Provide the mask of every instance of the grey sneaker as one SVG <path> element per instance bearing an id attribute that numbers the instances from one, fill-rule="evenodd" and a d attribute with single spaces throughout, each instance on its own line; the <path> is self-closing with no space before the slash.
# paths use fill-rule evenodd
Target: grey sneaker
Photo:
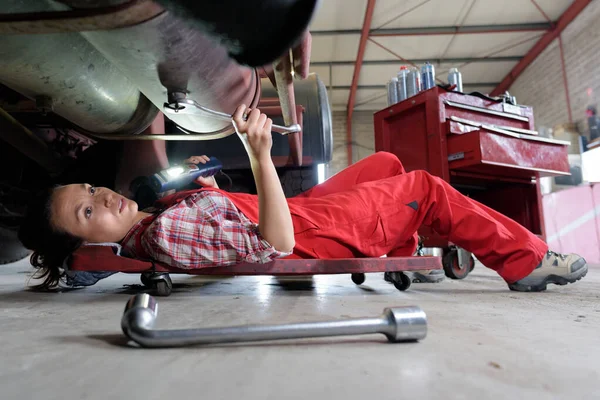
<path id="1" fill-rule="evenodd" d="M 443 269 L 435 269 L 437 270 L 432 270 L 412 271 L 412 283 L 437 283 L 443 281 L 445 278 L 445 273 Z"/>
<path id="2" fill-rule="evenodd" d="M 550 251 L 548 251 L 541 262 L 531 274 L 524 278 L 514 283 L 508 285 L 511 290 L 525 292 L 537 292 L 546 290 L 547 284 L 565 285 L 568 283 L 573 283 L 587 275 L 588 267 L 585 259 L 575 254 L 564 255 Z"/>
<path id="3" fill-rule="evenodd" d="M 413 275 L 412 276 L 412 283 L 437 283 L 443 281 L 445 278 L 445 273 L 443 269 L 438 269 L 436 270 L 421 270 L 409 272 L 409 276 Z M 419 236 L 417 249 L 415 255 L 418 256 L 425 256 L 424 246 L 423 241 L 423 237 Z"/>
<path id="4" fill-rule="evenodd" d="M 410 271 L 406 271 L 406 274 L 412 278 L 412 283 L 436 283 L 440 282 L 445 279 L 445 274 L 443 269 L 438 269 L 434 270 L 428 270 Z M 390 273 L 386 272 L 384 275 L 384 279 L 386 282 L 393 283 L 391 278 Z"/>

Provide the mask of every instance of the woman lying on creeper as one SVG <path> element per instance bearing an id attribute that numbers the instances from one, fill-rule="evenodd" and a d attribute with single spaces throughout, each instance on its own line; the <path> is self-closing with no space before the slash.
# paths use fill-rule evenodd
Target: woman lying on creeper
<path id="1" fill-rule="evenodd" d="M 549 251 L 545 242 L 511 219 L 461 194 L 444 181 L 423 171 L 406 172 L 397 158 L 392 154 L 381 152 L 364 159 L 297 197 L 286 200 L 271 157 L 271 120 L 257 109 L 252 110 L 244 121 L 246 107 L 242 104 L 233 115 L 234 126 L 250 158 L 258 195 L 223 192 L 212 178 L 202 178 L 203 189 L 177 193 L 160 200 L 161 209 L 154 212 L 139 211 L 136 203 L 108 189 L 87 184 L 74 184 L 53 188 L 36 197 L 20 230 L 20 238 L 24 245 L 33 250 L 32 265 L 41 270 L 42 288 L 57 286 L 65 274 L 63 263 L 70 254 L 83 244 L 120 242 L 125 256 L 152 260 L 182 269 L 195 269 L 233 265 L 240 262 L 265 263 L 281 257 L 322 259 L 413 255 L 418 243 L 417 229 L 422 225 L 428 226 L 449 241 L 471 252 L 487 267 L 494 270 L 507 282 L 510 289 L 521 291 L 543 291 L 549 283 L 562 285 L 580 280 L 588 271 L 586 261 L 578 255 L 564 255 Z M 204 160 L 201 156 L 191 162 Z"/>

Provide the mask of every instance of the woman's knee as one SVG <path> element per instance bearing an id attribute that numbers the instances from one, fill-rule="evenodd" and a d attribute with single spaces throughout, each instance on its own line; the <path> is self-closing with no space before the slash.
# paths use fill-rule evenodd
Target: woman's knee
<path id="1" fill-rule="evenodd" d="M 387 166 L 395 170 L 397 170 L 401 173 L 405 172 L 402 164 L 398 157 L 394 154 L 389 152 L 381 151 L 375 153 L 369 157 L 375 162 L 376 162 L 379 167 Z"/>

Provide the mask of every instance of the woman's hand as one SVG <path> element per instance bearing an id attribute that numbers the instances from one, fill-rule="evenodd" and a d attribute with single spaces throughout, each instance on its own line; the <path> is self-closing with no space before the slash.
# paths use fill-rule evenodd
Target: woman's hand
<path id="1" fill-rule="evenodd" d="M 219 188 L 213 175 L 210 177 L 199 177 L 194 181 L 201 186 L 211 188 Z M 200 156 L 193 156 L 188 158 L 181 163 L 185 164 L 206 164 L 211 159 L 205 155 Z"/>
<path id="2" fill-rule="evenodd" d="M 259 203 L 259 230 L 264 239 L 276 249 L 282 252 L 292 252 L 295 244 L 293 224 L 287 201 L 283 192 L 279 178 L 271 157 L 272 135 L 271 131 L 272 121 L 257 109 L 252 110 L 248 116 L 247 120 L 244 119 L 245 105 L 240 105 L 233 115 L 233 124 L 248 153 L 252 170 L 256 185 Z"/>
<path id="3" fill-rule="evenodd" d="M 246 119 L 244 118 L 247 107 L 242 104 L 236 110 L 233 115 L 233 124 L 239 136 L 243 143 L 250 158 L 260 162 L 271 158 L 272 136 L 271 130 L 272 124 L 272 120 L 262 113 L 257 109 L 251 110 Z"/>

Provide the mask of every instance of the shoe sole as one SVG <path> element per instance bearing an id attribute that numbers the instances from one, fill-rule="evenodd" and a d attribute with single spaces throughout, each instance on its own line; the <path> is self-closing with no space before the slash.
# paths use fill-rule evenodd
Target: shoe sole
<path id="1" fill-rule="evenodd" d="M 539 292 L 547 290 L 547 284 L 565 285 L 569 283 L 574 283 L 579 280 L 586 276 L 588 271 L 588 267 L 587 262 L 583 267 L 572 273 L 566 277 L 562 276 L 554 275 L 549 275 L 545 277 L 542 281 L 535 283 L 528 284 L 518 283 L 508 284 L 510 290 L 522 292 Z"/>

